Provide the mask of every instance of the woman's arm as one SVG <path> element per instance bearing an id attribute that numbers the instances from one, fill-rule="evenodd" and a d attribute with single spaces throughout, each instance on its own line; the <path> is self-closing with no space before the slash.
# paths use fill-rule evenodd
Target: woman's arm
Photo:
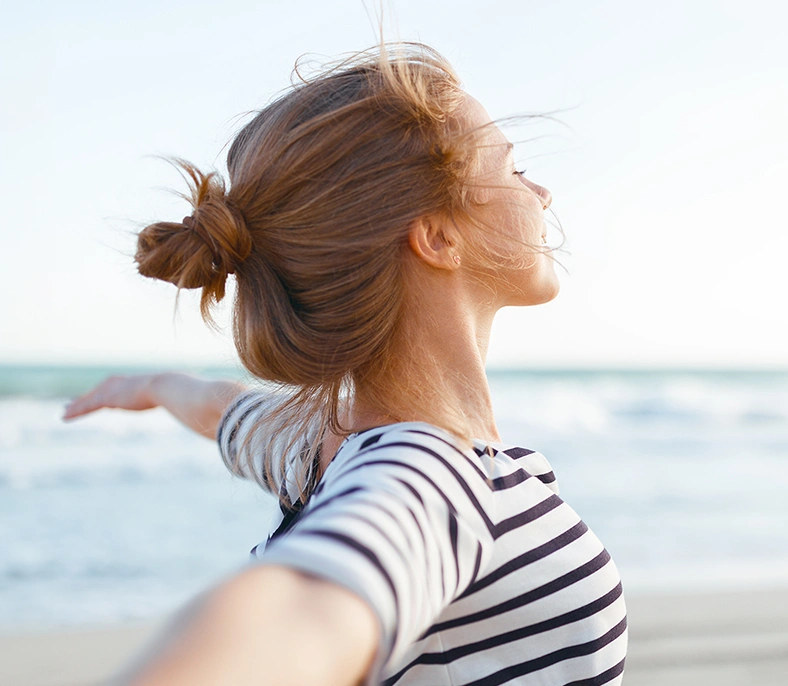
<path id="1" fill-rule="evenodd" d="M 166 409 L 181 422 L 196 432 L 209 438 L 215 438 L 218 423 L 226 407 L 245 387 L 240 383 L 221 380 L 215 381 L 201 379 L 180 373 L 162 373 L 146 375 L 111 376 L 87 393 L 67 404 L 63 419 L 68 420 L 90 413 L 102 408 L 115 408 L 138 411 L 150 409 L 160 406 Z"/>
<path id="2" fill-rule="evenodd" d="M 348 686 L 358 684 L 371 667 L 379 641 L 378 621 L 370 607 L 356 595 L 336 584 L 283 567 L 259 565 L 242 572 L 198 600 L 179 618 L 150 654 L 117 683 L 123 686 L 261 686 L 265 684 L 287 684 L 291 686 Z"/>

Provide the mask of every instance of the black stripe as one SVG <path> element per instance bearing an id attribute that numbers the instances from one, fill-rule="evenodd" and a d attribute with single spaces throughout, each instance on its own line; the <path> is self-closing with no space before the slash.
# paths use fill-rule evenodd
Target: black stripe
<path id="1" fill-rule="evenodd" d="M 504 454 L 516 460 L 534 453 L 534 451 L 517 446 L 503 450 Z"/>
<path id="2" fill-rule="evenodd" d="M 387 425 L 382 425 L 359 430 L 350 434 L 349 438 L 355 438 L 369 432 L 379 430 L 384 430 L 382 434 L 385 433 L 385 429 L 389 427 L 396 426 L 392 424 Z"/>
<path id="3" fill-rule="evenodd" d="M 380 502 L 370 500 L 364 503 L 366 506 L 375 508 L 390 518 L 395 525 L 400 528 L 402 527 L 402 523 L 396 515 L 389 510 Z M 412 517 L 423 540 L 424 540 L 424 536 L 414 512 L 404 505 L 403 505 Z M 412 537 L 406 534 L 405 537 L 408 548 L 412 554 L 414 551 Z"/>
<path id="4" fill-rule="evenodd" d="M 304 506 L 315 490 L 321 476 L 320 471 L 322 452 L 322 443 L 319 443 L 316 448 L 313 454 L 304 494 L 300 497 L 303 499 Z M 310 447 L 307 442 L 302 452 L 300 458 L 305 458 L 308 454 Z"/>
<path id="5" fill-rule="evenodd" d="M 506 601 L 477 612 L 440 623 L 436 623 L 425 632 L 424 637 L 437 632 L 481 621 L 518 608 L 557 592 L 591 575 L 606 565 L 610 560 L 609 554 L 604 548 L 598 555 L 588 562 L 573 570 L 545 584 Z"/>
<path id="6" fill-rule="evenodd" d="M 454 587 L 454 593 L 456 593 L 460 583 L 460 569 L 458 543 L 458 527 L 457 518 L 451 514 L 449 514 L 449 534 L 455 565 L 456 581 Z M 444 598 L 445 594 L 445 588 L 444 591 Z"/>
<path id="7" fill-rule="evenodd" d="M 405 501 L 400 501 L 400 503 L 407 511 L 410 515 L 416 525 L 420 535 L 422 541 L 422 545 L 423 549 L 426 549 L 427 545 L 426 537 L 423 529 L 415 511 L 403 502 Z M 416 494 L 420 501 L 421 500 L 420 495 Z"/>
<path id="8" fill-rule="evenodd" d="M 338 498 L 342 498 L 355 493 L 365 491 L 361 486 L 353 486 L 329 497 L 321 502 L 308 509 L 299 500 L 288 507 L 280 500 L 280 509 L 283 515 L 283 518 L 276 530 L 269 537 L 268 541 L 277 538 L 291 530 L 296 524 L 308 515 L 311 515 L 314 511 L 319 510 L 331 503 Z M 283 481 L 280 493 L 289 500 L 285 482 Z"/>
<path id="9" fill-rule="evenodd" d="M 402 523 L 398 517 L 384 506 L 383 503 L 373 500 L 364 500 L 364 507 L 371 507 L 376 509 L 389 518 L 394 523 L 397 528 L 402 529 Z M 404 536 L 408 549 L 411 553 L 414 551 L 412 543 L 412 537 L 406 534 Z M 418 522 L 416 522 L 417 527 L 418 529 Z M 421 533 L 420 528 L 419 531 Z"/>
<path id="10" fill-rule="evenodd" d="M 359 449 L 362 450 L 376 443 L 381 439 L 384 434 L 382 433 L 368 438 L 364 440 Z"/>
<path id="11" fill-rule="evenodd" d="M 394 442 L 372 447 L 363 452 L 357 453 L 346 461 L 346 465 L 357 458 L 379 450 L 395 447 L 402 447 L 411 448 L 427 454 L 433 457 L 449 471 L 460 486 L 475 509 L 483 519 L 488 529 L 492 532 L 493 527 L 492 523 L 465 479 L 443 456 L 427 447 L 418 444 L 406 442 Z M 356 469 L 375 464 L 388 464 L 399 465 L 413 471 L 421 476 L 426 480 L 439 492 L 450 507 L 454 511 L 454 507 L 451 502 L 428 475 L 407 463 L 392 459 L 383 461 L 366 461 Z"/>
<path id="12" fill-rule="evenodd" d="M 464 598 L 488 586 L 502 578 L 518 570 L 559 550 L 579 538 L 589 530 L 584 521 L 580 521 L 565 532 L 541 545 L 531 549 L 517 557 L 511 559 L 506 563 L 471 585 L 466 590 L 459 598 Z"/>
<path id="13" fill-rule="evenodd" d="M 278 527 L 269 537 L 269 541 L 279 537 L 291 529 L 299 519 L 303 511 L 300 509 L 286 509 L 282 508 L 283 517 Z"/>
<path id="14" fill-rule="evenodd" d="M 396 551 L 398 555 L 401 559 L 406 569 L 410 569 L 411 562 L 401 549 L 398 544 L 394 542 L 387 532 L 383 529 L 374 521 L 357 513 L 349 512 L 351 513 L 344 513 L 344 516 L 352 518 L 363 523 L 376 530 L 381 537 L 389 544 L 392 549 Z"/>
<path id="15" fill-rule="evenodd" d="M 622 586 L 620 582 L 613 589 L 598 599 L 586 605 L 553 618 L 530 625 L 522 627 L 482 640 L 437 653 L 424 653 L 410 663 L 396 674 L 385 681 L 385 686 L 389 686 L 397 681 L 410 669 L 420 664 L 439 665 L 445 665 L 470 655 L 549 631 L 590 617 L 602 611 L 611 605 L 622 596 Z"/>
<path id="16" fill-rule="evenodd" d="M 419 523 L 415 512 L 408 508 L 419 529 L 423 544 L 423 548 L 428 575 L 431 574 L 431 570 L 429 550 L 433 547 L 427 543 L 426 537 Z M 424 501 L 418 491 L 410 484 L 402 479 L 396 478 L 395 480 L 408 489 L 425 509 L 422 511 L 426 512 Z M 446 598 L 445 581 L 445 570 L 443 562 L 443 557 L 438 549 L 438 559 L 440 566 L 440 576 L 441 582 L 442 596 Z M 454 552 L 455 562 L 458 564 L 456 549 Z"/>
<path id="17" fill-rule="evenodd" d="M 406 488 L 418 501 L 421 506 L 426 510 L 426 507 L 423 498 L 419 492 L 413 485 L 406 481 L 397 477 L 394 477 L 395 482 L 396 481 Z M 376 464 L 380 464 L 384 462 L 376 462 Z"/>
<path id="18" fill-rule="evenodd" d="M 299 507 L 295 507 L 295 504 L 291 502 L 287 486 L 286 479 L 283 479 L 279 488 L 279 507 L 281 512 L 285 518 L 288 518 L 288 522 L 301 508 Z M 268 483 L 268 479 L 264 480 Z"/>
<path id="19" fill-rule="evenodd" d="M 295 511 L 299 518 L 310 516 L 315 512 L 322 509 L 336 500 L 347 496 L 357 492 L 365 492 L 365 489 L 360 486 L 352 486 L 321 501 L 309 508 L 303 508 Z"/>
<path id="20" fill-rule="evenodd" d="M 491 446 L 488 446 L 495 457 L 500 452 L 515 460 L 530 455 L 535 454 L 535 451 L 519 447 L 513 447 L 500 451 Z M 429 433 L 425 431 L 413 430 L 408 430 L 407 433 L 414 433 L 432 437 L 442 442 L 451 447 L 457 452 L 465 457 L 465 454 L 454 445 L 443 437 Z M 508 480 L 512 475 L 508 475 L 494 480 L 491 482 L 493 490 L 500 490 L 513 486 L 521 482 L 509 483 Z M 552 483 L 556 480 L 555 474 L 551 471 L 540 475 L 534 475 L 545 484 Z M 483 457 L 490 454 L 486 451 L 473 447 L 474 453 L 479 457 Z M 484 476 L 483 472 L 471 463 L 474 468 L 480 476 Z M 527 478 L 532 475 L 523 470 Z M 519 474 L 518 471 L 513 474 Z"/>
<path id="21" fill-rule="evenodd" d="M 389 465 L 401 467 L 410 471 L 418 475 L 426 481 L 435 491 L 445 503 L 450 512 L 456 514 L 456 510 L 454 505 L 439 486 L 425 473 L 412 465 L 395 460 L 387 459 L 382 459 L 378 460 L 371 460 L 367 461 L 355 468 L 356 472 L 366 467 L 376 465 Z M 492 528 L 492 524 L 482 512 L 479 513 L 484 516 L 486 523 L 489 522 L 488 528 Z M 410 489 L 415 493 L 417 493 L 416 489 L 409 485 Z M 418 499 L 423 503 L 419 494 Z M 399 480 L 404 484 L 408 482 Z"/>
<path id="22" fill-rule="evenodd" d="M 414 429 L 410 429 L 406 432 L 430 437 L 440 441 L 451 448 L 454 452 L 463 457 L 464 462 L 472 468 L 487 487 L 494 491 L 501 491 L 518 485 L 532 477 L 526 470 L 520 470 L 499 477 L 490 481 L 481 469 L 471 461 L 465 453 L 444 438 L 427 432 Z M 379 449 L 388 446 L 409 446 L 428 453 L 437 458 L 450 470 L 461 484 L 464 490 L 468 493 L 467 482 L 444 458 L 427 447 L 417 443 L 399 443 L 395 442 L 377 446 Z M 349 458 L 348 462 L 360 456 L 366 445 L 362 445 L 358 452 Z M 376 439 L 376 441 L 384 434 L 380 434 Z"/>
<path id="23" fill-rule="evenodd" d="M 251 413 L 255 411 L 267 400 L 266 395 L 251 404 L 248 408 L 245 409 L 242 413 L 233 423 L 233 427 L 227 441 L 228 453 L 231 449 L 231 447 L 236 437 L 241 425 Z M 250 398 L 253 396 L 250 393 Z M 229 413 L 227 417 L 229 420 Z"/>
<path id="24" fill-rule="evenodd" d="M 514 487 L 532 477 L 532 475 L 523 469 L 518 469 L 518 470 L 509 474 L 493 479 L 490 484 L 493 491 L 499 491 Z"/>
<path id="25" fill-rule="evenodd" d="M 292 510 L 298 511 L 301 510 L 309 499 L 313 492 L 317 483 L 320 465 L 321 446 L 319 444 L 314 453 L 307 477 L 307 481 L 304 493 L 300 494 L 298 500 L 292 503 L 288 490 L 287 477 L 283 478 L 279 488 L 280 500 L 280 509 L 286 518 Z M 304 459 L 308 454 L 310 447 L 306 442 L 301 449 L 299 454 L 298 461 L 305 461 Z M 264 473 L 264 479 L 267 483 L 271 482 Z M 285 504 L 285 499 L 290 505 Z"/>
<path id="26" fill-rule="evenodd" d="M 482 546 L 480 542 L 477 542 L 477 551 L 475 563 L 473 572 L 471 577 L 470 582 L 471 583 L 475 582 L 479 573 L 481 565 L 482 551 Z"/>
<path id="27" fill-rule="evenodd" d="M 338 498 L 342 498 L 349 495 L 360 492 L 364 492 L 364 489 L 359 486 L 354 486 L 334 495 L 308 510 L 300 509 L 281 510 L 284 515 L 276 529 L 268 538 L 266 545 L 271 541 L 285 534 L 289 531 L 299 522 L 307 516 L 331 503 Z M 378 503 L 369 501 L 366 505 L 375 507 L 384 512 L 399 526 L 400 523 L 395 516 Z M 408 509 L 415 522 L 423 542 L 424 540 L 424 533 L 415 515 Z M 409 550 L 413 551 L 410 538 L 408 535 L 407 540 Z M 252 550 L 252 554 L 256 550 L 258 546 L 255 546 Z"/>
<path id="28" fill-rule="evenodd" d="M 611 643 L 625 632 L 627 625 L 626 617 L 601 637 L 592 641 L 567 647 L 528 661 L 502 669 L 484 678 L 469 682 L 464 686 L 498 686 L 518 677 L 540 670 L 566 660 L 593 654 Z"/>
<path id="29" fill-rule="evenodd" d="M 528 509 L 518 514 L 503 520 L 493 528 L 492 535 L 495 540 L 508 532 L 532 522 L 556 508 L 560 506 L 563 502 L 558 495 L 554 494 L 544 500 Z"/>
<path id="30" fill-rule="evenodd" d="M 475 580 L 479 572 L 481 566 L 481 562 L 483 550 L 481 543 L 477 542 L 477 550 L 475 559 L 474 568 L 471 577 L 471 583 Z M 430 631 L 429 629 L 418 637 L 417 642 L 421 641 L 429 635 Z M 459 586 L 459 577 L 458 579 L 458 588 Z"/>
<path id="31" fill-rule="evenodd" d="M 481 479 L 488 484 L 488 476 L 478 466 L 468 459 L 468 455 L 453 443 L 445 438 L 422 430 L 410 429 L 404 432 L 431 437 L 441 442 L 451 448 L 454 452 L 463 457 L 466 463 L 470 465 Z M 479 453 L 474 447 L 473 450 L 479 458 L 489 454 L 486 452 Z M 499 452 L 493 448 L 493 456 Z M 395 445 L 394 442 L 388 445 Z"/>
<path id="32" fill-rule="evenodd" d="M 623 673 L 625 664 L 625 657 L 619 663 L 602 673 L 592 678 L 574 681 L 567 684 L 564 686 L 601 686 L 609 682 Z"/>
<path id="33" fill-rule="evenodd" d="M 302 529 L 301 535 L 310 535 L 325 538 L 339 542 L 356 551 L 370 561 L 377 570 L 388 585 L 394 598 L 395 604 L 398 609 L 396 614 L 399 614 L 399 603 L 397 593 L 393 581 L 385 567 L 375 553 L 371 550 L 351 537 L 345 535 L 334 531 L 318 529 Z"/>
<path id="34" fill-rule="evenodd" d="M 238 408 L 241 404 L 253 396 L 255 392 L 251 391 L 244 391 L 239 394 L 229 407 L 225 408 L 223 412 L 223 420 L 219 426 L 217 433 L 217 441 L 221 446 L 224 431 L 230 417 Z"/>
<path id="35" fill-rule="evenodd" d="M 517 485 L 533 475 L 524 470 L 500 477 L 488 482 L 488 478 L 478 466 L 469 461 L 470 465 L 485 482 L 490 486 L 493 491 L 503 490 Z M 405 432 L 431 437 L 442 442 L 467 459 L 468 456 L 455 445 L 441 436 L 421 430 L 410 429 Z M 523 448 L 515 447 L 503 451 L 503 453 L 514 459 L 518 459 L 536 452 Z M 539 480 L 546 484 L 556 481 L 552 471 L 538 476 Z M 479 458 L 490 454 L 489 453 L 473 447 L 474 452 Z M 494 456 L 501 452 L 488 445 Z"/>

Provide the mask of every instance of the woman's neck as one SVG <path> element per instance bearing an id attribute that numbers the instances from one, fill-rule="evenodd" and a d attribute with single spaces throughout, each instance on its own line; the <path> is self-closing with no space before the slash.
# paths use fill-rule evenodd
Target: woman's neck
<path id="1" fill-rule="evenodd" d="M 473 437 L 496 441 L 499 437 L 493 413 L 490 391 L 485 369 L 486 356 L 494 311 L 469 307 L 467 303 L 478 302 L 478 298 L 451 297 L 442 299 L 433 292 L 430 302 L 411 309 L 409 321 L 399 333 L 398 352 L 393 358 L 381 383 L 376 384 L 375 394 L 385 402 L 400 397 L 400 402 L 385 407 L 371 400 L 361 388 L 351 410 L 350 423 L 354 430 L 401 421 L 426 421 L 447 427 L 460 427 L 468 431 Z"/>
<path id="2" fill-rule="evenodd" d="M 491 326 L 496 309 L 477 305 L 485 302 L 479 294 L 431 287 L 428 283 L 420 292 L 429 294 L 421 297 L 407 309 L 408 318 L 399 331 L 389 359 L 375 369 L 374 378 L 360 384 L 345 416 L 340 417 L 341 423 L 350 433 L 404 421 L 424 421 L 489 441 L 500 441 L 493 411 L 485 364 Z M 346 436 L 332 434 L 323 440 L 321 464 L 326 468 Z"/>
<path id="3" fill-rule="evenodd" d="M 377 404 L 366 400 L 362 395 L 356 395 L 343 424 L 351 434 L 375 427 L 388 425 L 404 421 L 424 421 L 447 428 L 457 427 L 467 429 L 471 437 L 491 441 L 501 441 L 493 414 L 489 386 L 484 368 L 484 358 L 480 355 L 474 356 L 468 346 L 459 345 L 460 330 L 453 337 L 444 341 L 445 346 L 439 346 L 434 339 L 428 355 L 426 348 L 419 348 L 426 353 L 419 358 L 424 364 L 411 366 L 410 373 L 413 383 L 418 385 L 418 402 L 412 406 L 429 407 L 429 414 L 408 408 L 400 411 L 378 409 Z M 347 435 L 330 434 L 325 438 L 321 447 L 321 473 L 325 471 Z M 455 367 L 441 360 L 454 361 Z M 446 354 L 453 349 L 455 354 Z"/>

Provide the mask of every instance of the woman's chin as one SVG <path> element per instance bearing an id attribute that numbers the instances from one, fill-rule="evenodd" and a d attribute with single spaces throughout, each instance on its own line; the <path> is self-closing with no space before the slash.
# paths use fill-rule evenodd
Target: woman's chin
<path id="1" fill-rule="evenodd" d="M 544 304 L 550 302 L 556 298 L 560 291 L 560 281 L 554 273 L 552 278 L 549 284 L 546 284 L 543 294 L 543 299 L 534 304 Z"/>
<path id="2" fill-rule="evenodd" d="M 544 304 L 550 302 L 556 298 L 560 291 L 560 282 L 554 272 L 542 280 L 537 283 L 530 283 L 526 288 L 512 289 L 508 298 L 504 301 L 504 306 L 532 306 Z"/>

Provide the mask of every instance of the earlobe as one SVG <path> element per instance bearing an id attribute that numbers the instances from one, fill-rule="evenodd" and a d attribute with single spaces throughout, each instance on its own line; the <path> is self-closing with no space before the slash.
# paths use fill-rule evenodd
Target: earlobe
<path id="1" fill-rule="evenodd" d="M 433 267 L 440 269 L 454 270 L 459 266 L 460 260 L 452 241 L 447 235 L 446 230 L 436 218 L 431 216 L 424 216 L 410 223 L 408 239 L 410 248 L 419 259 Z"/>

